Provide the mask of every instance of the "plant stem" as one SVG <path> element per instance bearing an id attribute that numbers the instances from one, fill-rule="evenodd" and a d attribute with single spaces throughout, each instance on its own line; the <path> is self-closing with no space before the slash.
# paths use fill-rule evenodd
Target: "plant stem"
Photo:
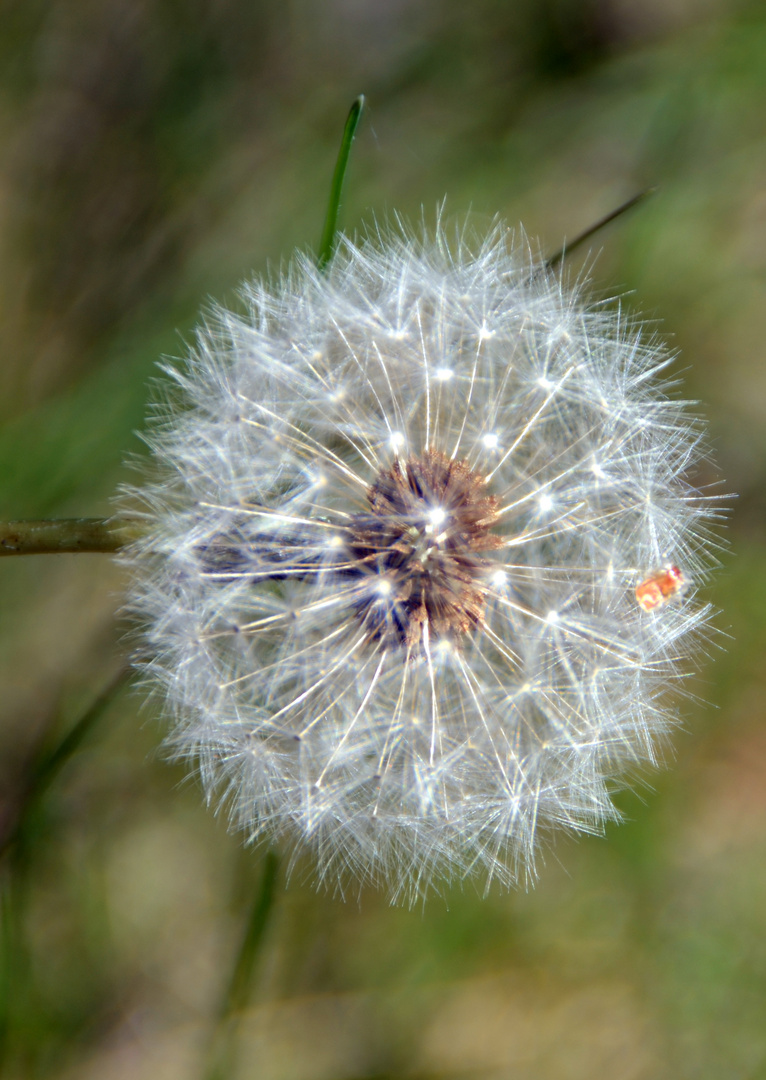
<path id="1" fill-rule="evenodd" d="M 0 556 L 89 552 L 113 553 L 140 537 L 141 531 L 139 522 L 126 519 L 75 518 L 54 520 L 21 520 L 0 522 Z"/>

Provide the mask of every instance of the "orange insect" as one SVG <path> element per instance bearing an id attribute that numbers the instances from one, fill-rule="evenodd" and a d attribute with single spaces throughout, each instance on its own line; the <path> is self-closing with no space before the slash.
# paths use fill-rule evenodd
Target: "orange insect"
<path id="1" fill-rule="evenodd" d="M 636 601 L 647 612 L 654 610 L 681 592 L 687 583 L 678 567 L 674 565 L 668 565 L 660 572 L 651 576 L 639 584 L 635 590 Z"/>

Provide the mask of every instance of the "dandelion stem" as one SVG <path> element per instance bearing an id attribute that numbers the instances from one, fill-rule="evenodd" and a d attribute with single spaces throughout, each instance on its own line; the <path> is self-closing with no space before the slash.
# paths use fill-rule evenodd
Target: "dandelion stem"
<path id="1" fill-rule="evenodd" d="M 557 266 L 569 255 L 603 228 L 657 191 L 657 187 L 650 187 L 632 197 L 591 226 L 570 242 L 566 243 L 544 263 L 547 269 L 553 269 Z"/>
<path id="2" fill-rule="evenodd" d="M 139 522 L 127 519 L 73 518 L 75 519 L 21 520 L 0 522 L 0 556 L 92 552 L 113 553 L 139 537 L 141 533 Z"/>
<path id="3" fill-rule="evenodd" d="M 320 270 L 324 269 L 331 259 L 336 245 L 338 217 L 343 188 L 351 147 L 365 104 L 364 95 L 359 95 L 353 103 L 347 118 L 332 180 L 328 207 L 317 258 L 317 265 Z"/>

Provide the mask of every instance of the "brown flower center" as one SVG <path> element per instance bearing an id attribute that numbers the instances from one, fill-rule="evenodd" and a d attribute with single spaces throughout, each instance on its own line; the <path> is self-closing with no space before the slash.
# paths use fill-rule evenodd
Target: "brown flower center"
<path id="1" fill-rule="evenodd" d="M 464 461 L 456 461 L 437 450 L 427 449 L 418 457 L 412 457 L 380 472 L 366 494 L 371 510 L 356 516 L 350 524 L 348 546 L 355 572 L 364 575 L 366 585 L 356 610 L 371 640 L 412 648 L 420 645 L 427 624 L 429 642 L 446 639 L 454 641 L 483 624 L 489 575 L 493 563 L 481 554 L 498 548 L 503 541 L 489 531 L 498 519 L 497 498 L 485 494 L 485 479 Z"/>

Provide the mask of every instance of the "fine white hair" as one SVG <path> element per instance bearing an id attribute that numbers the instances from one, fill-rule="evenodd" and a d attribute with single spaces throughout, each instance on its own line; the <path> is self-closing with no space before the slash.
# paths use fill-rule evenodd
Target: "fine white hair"
<path id="1" fill-rule="evenodd" d="M 208 796 L 223 802 L 248 839 L 312 849 L 318 881 L 345 891 L 352 883 L 384 885 L 394 900 L 408 901 L 467 875 L 508 885 L 532 878 L 538 837 L 554 828 L 592 832 L 617 815 L 610 796 L 619 779 L 648 759 L 675 720 L 676 689 L 710 615 L 696 589 L 712 562 L 714 502 L 695 491 L 690 481 L 702 454 L 702 427 L 686 404 L 670 396 L 662 375 L 672 357 L 614 304 L 589 303 L 500 222 L 479 239 L 439 223 L 431 233 L 379 228 L 361 243 L 344 238 L 324 273 L 298 255 L 276 284 L 254 281 L 243 287 L 244 314 L 217 309 L 202 326 L 189 359 L 166 367 L 169 384 L 149 429 L 155 475 L 129 497 L 141 499 L 148 532 L 125 556 L 132 570 L 131 608 L 144 625 L 138 663 L 173 715 L 173 750 L 197 762 Z M 636 587 L 671 566 L 674 586 L 651 612 L 637 602 Z"/>

